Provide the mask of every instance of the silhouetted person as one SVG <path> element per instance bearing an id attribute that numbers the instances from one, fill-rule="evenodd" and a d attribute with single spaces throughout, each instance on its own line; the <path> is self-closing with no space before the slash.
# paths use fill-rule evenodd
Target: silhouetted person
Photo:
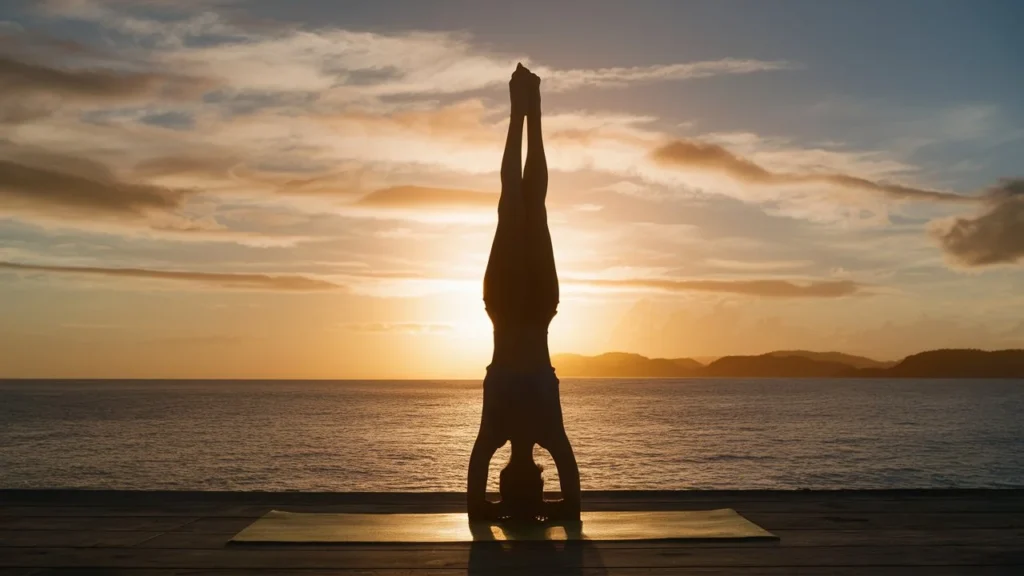
<path id="1" fill-rule="evenodd" d="M 494 353 L 484 381 L 484 401 L 480 429 L 471 455 L 467 490 L 469 519 L 501 519 L 535 520 L 540 517 L 556 520 L 579 520 L 580 495 L 579 474 L 573 451 L 564 429 L 559 394 L 559 382 L 551 365 L 547 341 L 548 326 L 555 314 L 560 294 L 545 206 L 548 177 L 541 130 L 540 79 L 520 64 L 510 79 L 511 116 L 501 170 L 501 194 L 498 207 L 498 223 L 484 280 L 484 303 L 494 328 Z M 531 459 L 534 444 L 548 450 L 556 463 L 563 500 L 544 503 L 541 470 Z M 501 504 L 488 503 L 485 498 L 488 464 L 495 451 L 509 441 L 512 445 L 511 459 L 500 475 Z M 520 169 L 524 118 L 528 131 L 526 167 Z"/>

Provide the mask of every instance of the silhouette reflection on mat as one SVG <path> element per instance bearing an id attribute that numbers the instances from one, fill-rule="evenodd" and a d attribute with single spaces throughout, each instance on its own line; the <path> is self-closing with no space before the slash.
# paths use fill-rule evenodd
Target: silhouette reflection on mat
<path id="1" fill-rule="evenodd" d="M 498 206 L 498 222 L 484 279 L 483 300 L 494 329 L 494 352 L 485 378 L 481 424 L 470 458 L 467 488 L 467 506 L 470 519 L 528 521 L 580 519 L 580 481 L 576 459 L 564 428 L 559 395 L 559 383 L 551 364 L 547 341 L 548 327 L 555 314 L 560 294 L 545 206 L 548 176 L 541 129 L 540 78 L 519 64 L 509 83 L 511 106 L 510 121 L 501 168 L 501 193 Z M 544 502 L 541 469 L 532 461 L 535 444 L 549 451 L 557 467 L 562 499 Z M 500 474 L 501 503 L 488 502 L 485 496 L 488 466 L 493 454 L 507 442 L 511 442 L 511 458 Z M 521 166 L 524 119 L 528 130 L 526 166 Z"/>

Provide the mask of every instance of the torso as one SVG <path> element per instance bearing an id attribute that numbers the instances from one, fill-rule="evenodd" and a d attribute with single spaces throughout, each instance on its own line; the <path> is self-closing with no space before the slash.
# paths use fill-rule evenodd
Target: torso
<path id="1" fill-rule="evenodd" d="M 494 330 L 494 349 L 491 366 L 500 369 L 515 373 L 533 373 L 551 368 L 550 356 L 548 346 L 548 337 L 547 326 L 504 326 L 497 324 Z"/>

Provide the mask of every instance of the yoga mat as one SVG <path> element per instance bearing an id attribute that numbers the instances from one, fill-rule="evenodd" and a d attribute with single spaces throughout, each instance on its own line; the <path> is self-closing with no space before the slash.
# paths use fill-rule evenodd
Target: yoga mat
<path id="1" fill-rule="evenodd" d="M 505 541 L 589 540 L 596 541 L 712 539 L 777 539 L 773 535 L 729 509 L 699 511 L 582 512 L 582 523 L 556 524 L 523 527 L 486 523 L 469 523 L 465 513 L 439 514 L 370 514 L 298 513 L 271 511 L 238 533 L 230 542 L 256 544 L 391 543 L 440 543 L 496 540 Z"/>

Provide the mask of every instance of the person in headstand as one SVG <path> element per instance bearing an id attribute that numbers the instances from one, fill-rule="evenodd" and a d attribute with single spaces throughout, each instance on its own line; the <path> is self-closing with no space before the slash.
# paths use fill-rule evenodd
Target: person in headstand
<path id="1" fill-rule="evenodd" d="M 559 300 L 559 288 L 545 205 L 548 177 L 541 130 L 540 78 L 519 64 L 510 81 L 511 116 L 501 170 L 501 192 L 498 208 L 498 222 L 484 279 L 483 300 L 494 329 L 494 351 L 484 382 L 483 411 L 478 435 L 471 454 L 467 493 L 470 520 L 579 520 L 580 488 L 578 467 L 563 424 L 558 381 L 550 361 L 546 334 Z M 532 459 L 534 444 L 548 450 L 556 464 L 563 499 L 544 502 L 541 470 Z M 485 498 L 488 464 L 494 453 L 507 442 L 511 442 L 511 458 L 500 474 L 501 503 L 490 503 Z M 528 148 L 525 167 L 520 168 L 524 118 L 527 124 Z"/>

